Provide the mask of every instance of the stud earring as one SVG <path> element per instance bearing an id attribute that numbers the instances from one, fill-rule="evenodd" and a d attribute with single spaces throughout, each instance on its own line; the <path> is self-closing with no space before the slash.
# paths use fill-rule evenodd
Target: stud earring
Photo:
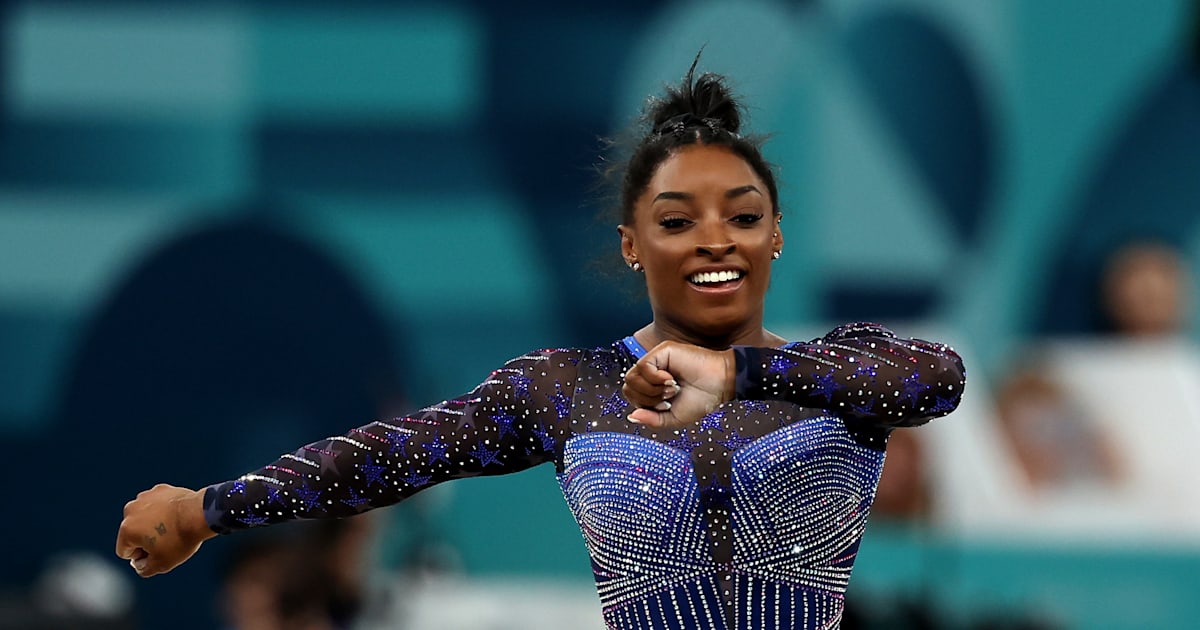
<path id="1" fill-rule="evenodd" d="M 642 266 L 637 262 L 635 261 L 630 263 L 630 267 L 633 271 L 638 272 L 642 272 L 643 270 Z"/>
<path id="2" fill-rule="evenodd" d="M 772 254 L 772 259 L 777 260 L 781 257 L 781 251 L 774 251 Z"/>

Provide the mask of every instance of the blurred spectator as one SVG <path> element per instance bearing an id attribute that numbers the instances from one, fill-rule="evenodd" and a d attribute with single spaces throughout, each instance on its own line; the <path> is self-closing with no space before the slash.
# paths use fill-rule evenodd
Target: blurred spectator
<path id="1" fill-rule="evenodd" d="M 885 466 L 876 493 L 875 501 L 872 507 L 872 518 L 893 521 L 923 521 L 929 516 L 930 496 L 925 449 L 921 442 L 911 430 L 902 428 L 893 431 L 887 443 Z"/>
<path id="2" fill-rule="evenodd" d="M 1175 248 L 1160 242 L 1144 241 L 1130 244 L 1118 249 L 1110 258 L 1105 267 L 1102 282 L 1103 307 L 1115 333 L 1136 338 L 1156 338 L 1177 334 L 1183 329 L 1188 318 L 1189 289 L 1190 283 L 1185 262 Z"/>
<path id="3" fill-rule="evenodd" d="M 370 514 L 354 518 L 301 524 L 284 532 L 272 531 L 243 544 L 232 552 L 220 593 L 220 613 L 228 630 L 340 630 L 353 627 L 364 607 L 366 556 L 375 528 Z"/>
<path id="4" fill-rule="evenodd" d="M 222 584 L 221 597 L 221 615 L 230 630 L 274 630 L 283 628 L 283 614 L 281 603 L 284 582 L 295 554 L 287 545 L 276 539 L 257 541 L 240 545 L 234 552 Z"/>
<path id="5" fill-rule="evenodd" d="M 1020 370 L 1008 376 L 997 391 L 997 413 L 1000 429 L 1018 469 L 1029 490 L 1038 493 L 1096 486 L 1113 486 L 1123 478 L 1121 461 L 1110 438 L 1045 370 L 1035 367 Z"/>
<path id="6" fill-rule="evenodd" d="M 972 431 L 959 431 L 935 457 L 951 456 L 963 448 L 971 455 L 957 459 L 937 476 L 939 507 L 944 494 L 954 500 L 945 513 L 957 523 L 973 530 L 1007 535 L 1062 536 L 1066 539 L 1188 541 L 1200 541 L 1200 487 L 1192 482 L 1192 446 L 1200 437 L 1200 356 L 1186 335 L 1191 282 L 1187 265 L 1178 249 L 1159 241 L 1135 240 L 1113 251 L 1098 271 L 1097 298 L 1090 306 L 1110 323 L 1111 334 L 1103 337 L 1067 337 L 1036 340 L 1037 356 L 1021 356 L 1009 372 L 1001 374 L 995 387 L 994 422 L 981 423 Z"/>

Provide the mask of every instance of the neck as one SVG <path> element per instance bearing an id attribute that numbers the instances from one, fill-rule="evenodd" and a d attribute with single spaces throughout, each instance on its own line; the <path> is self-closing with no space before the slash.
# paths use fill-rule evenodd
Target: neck
<path id="1" fill-rule="evenodd" d="M 673 341 L 695 345 L 714 350 L 724 350 L 735 345 L 763 347 L 775 347 L 785 344 L 786 340 L 762 327 L 761 321 L 753 322 L 744 327 L 714 334 L 706 334 L 700 331 L 685 329 L 656 319 L 635 333 L 635 337 L 645 348 L 650 349 L 665 341 Z"/>

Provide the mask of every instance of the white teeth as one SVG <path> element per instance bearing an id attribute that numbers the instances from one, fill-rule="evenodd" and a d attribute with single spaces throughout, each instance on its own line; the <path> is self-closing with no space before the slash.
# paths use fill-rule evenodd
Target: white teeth
<path id="1" fill-rule="evenodd" d="M 690 281 L 697 284 L 716 283 L 734 281 L 741 277 L 741 272 L 737 271 L 726 270 L 717 272 L 703 272 L 695 274 L 690 277 Z"/>

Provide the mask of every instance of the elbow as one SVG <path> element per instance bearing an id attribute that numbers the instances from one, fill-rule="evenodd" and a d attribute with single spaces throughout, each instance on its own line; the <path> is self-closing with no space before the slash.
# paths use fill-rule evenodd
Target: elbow
<path id="1" fill-rule="evenodd" d="M 929 411 L 929 419 L 947 415 L 956 409 L 961 401 L 966 383 L 966 371 L 961 357 L 949 347 L 944 350 L 945 356 L 941 363 L 937 381 L 931 393 Z"/>
<path id="2" fill-rule="evenodd" d="M 937 346 L 939 356 L 929 376 L 924 378 L 926 391 L 912 399 L 914 404 L 909 408 L 905 418 L 894 426 L 918 426 L 940 417 L 945 416 L 957 409 L 962 399 L 966 381 L 966 371 L 961 357 L 953 350 L 947 346 Z"/>

